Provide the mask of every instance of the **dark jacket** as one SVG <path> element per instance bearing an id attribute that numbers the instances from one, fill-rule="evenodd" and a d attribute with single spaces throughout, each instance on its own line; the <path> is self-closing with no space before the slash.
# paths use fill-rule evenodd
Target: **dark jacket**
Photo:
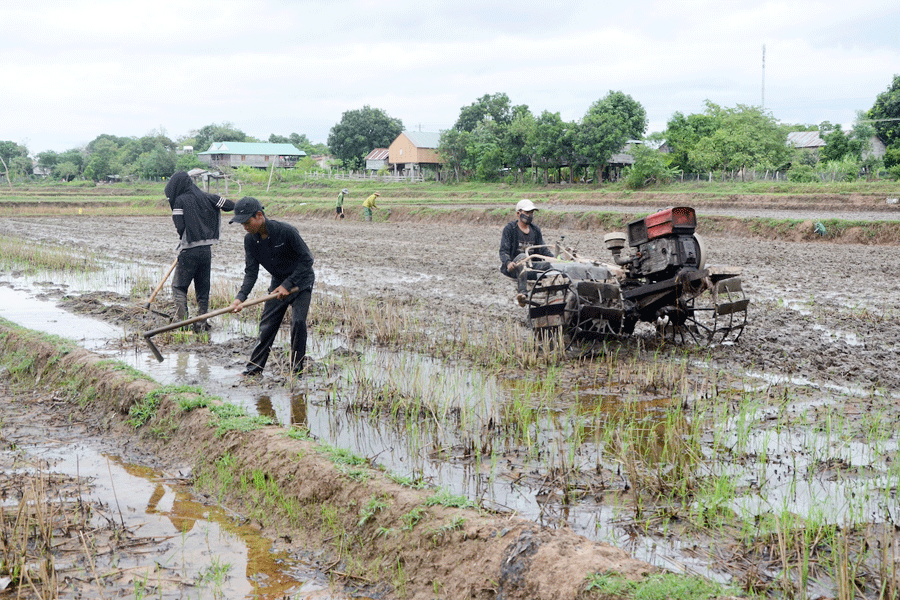
<path id="1" fill-rule="evenodd" d="M 249 233 L 244 237 L 245 260 L 245 273 L 243 282 L 236 298 L 242 301 L 247 299 L 257 280 L 260 264 L 271 274 L 270 292 L 280 285 L 289 290 L 296 286 L 301 291 L 312 288 L 314 283 L 313 256 L 296 228 L 288 224 L 266 218 L 266 230 L 269 237 L 262 239 L 260 235 Z"/>
<path id="2" fill-rule="evenodd" d="M 519 255 L 525 252 L 526 247 L 545 245 L 540 228 L 532 222 L 528 236 L 520 230 L 516 221 L 511 221 L 503 228 L 499 256 L 501 262 L 500 269 L 503 274 L 507 275 L 507 265 Z M 549 248 L 536 248 L 531 254 L 539 254 L 551 257 L 554 255 Z"/>
<path id="3" fill-rule="evenodd" d="M 232 211 L 235 203 L 217 195 L 204 192 L 195 185 L 186 172 L 180 171 L 172 176 L 166 186 L 165 192 L 172 209 L 172 218 L 180 239 L 180 248 L 184 249 L 217 243 L 220 231 L 220 210 Z"/>

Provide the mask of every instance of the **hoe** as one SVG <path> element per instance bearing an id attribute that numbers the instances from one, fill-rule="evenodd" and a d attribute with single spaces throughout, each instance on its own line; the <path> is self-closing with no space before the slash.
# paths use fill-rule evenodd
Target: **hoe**
<path id="1" fill-rule="evenodd" d="M 151 305 L 167 280 L 178 264 L 178 260 L 177 257 L 157 286 L 152 292 L 144 306 L 144 308 L 154 313 L 165 317 L 171 319 L 172 315 L 151 308 Z"/>
<path id="2" fill-rule="evenodd" d="M 196 323 L 226 313 L 233 312 L 233 308 L 230 306 L 187 319 L 180 322 L 174 323 L 143 333 L 143 336 L 157 360 L 162 362 L 164 359 L 160 351 L 152 341 L 151 338 L 158 334 Z M 241 308 L 245 308 L 271 300 L 275 299 L 279 296 L 276 293 L 272 293 L 265 296 L 252 300 L 246 300 L 241 304 Z M 300 289 L 295 287 L 288 293 L 293 294 Z"/>

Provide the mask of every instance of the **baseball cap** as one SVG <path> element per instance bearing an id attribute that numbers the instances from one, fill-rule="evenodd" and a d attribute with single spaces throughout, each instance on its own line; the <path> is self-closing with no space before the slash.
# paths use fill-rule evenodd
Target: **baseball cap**
<path id="1" fill-rule="evenodd" d="M 230 219 L 229 223 L 238 223 L 243 224 L 258 212 L 263 210 L 263 208 L 258 200 L 252 197 L 246 196 L 237 201 L 234 210 L 234 216 Z"/>
<path id="2" fill-rule="evenodd" d="M 535 206 L 531 200 L 527 199 L 522 199 L 517 203 L 516 208 L 517 211 L 522 211 L 529 212 L 527 211 L 537 210 Z"/>

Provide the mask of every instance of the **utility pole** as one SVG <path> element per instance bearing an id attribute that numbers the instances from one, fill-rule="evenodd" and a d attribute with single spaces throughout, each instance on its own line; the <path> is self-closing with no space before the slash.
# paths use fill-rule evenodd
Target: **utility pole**
<path id="1" fill-rule="evenodd" d="M 761 108 L 763 112 L 765 108 L 765 43 L 762 46 L 762 85 Z"/>

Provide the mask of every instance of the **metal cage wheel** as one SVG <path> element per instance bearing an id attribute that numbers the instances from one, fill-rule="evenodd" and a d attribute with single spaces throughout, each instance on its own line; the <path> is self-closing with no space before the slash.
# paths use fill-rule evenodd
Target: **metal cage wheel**
<path id="1" fill-rule="evenodd" d="M 683 322 L 674 324 L 671 330 L 673 342 L 690 342 L 703 346 L 736 342 L 742 333 L 747 320 L 747 309 L 749 302 L 743 291 L 740 277 L 732 276 L 714 281 L 708 277 L 703 279 L 703 285 L 686 291 L 679 301 L 679 311 L 683 316 Z"/>
<path id="2" fill-rule="evenodd" d="M 570 293 L 571 279 L 565 273 L 551 269 L 539 274 L 532 285 L 528 294 L 527 304 L 528 308 L 528 324 L 532 329 L 536 338 L 542 341 L 559 339 L 564 336 L 568 314 L 566 308 Z"/>

